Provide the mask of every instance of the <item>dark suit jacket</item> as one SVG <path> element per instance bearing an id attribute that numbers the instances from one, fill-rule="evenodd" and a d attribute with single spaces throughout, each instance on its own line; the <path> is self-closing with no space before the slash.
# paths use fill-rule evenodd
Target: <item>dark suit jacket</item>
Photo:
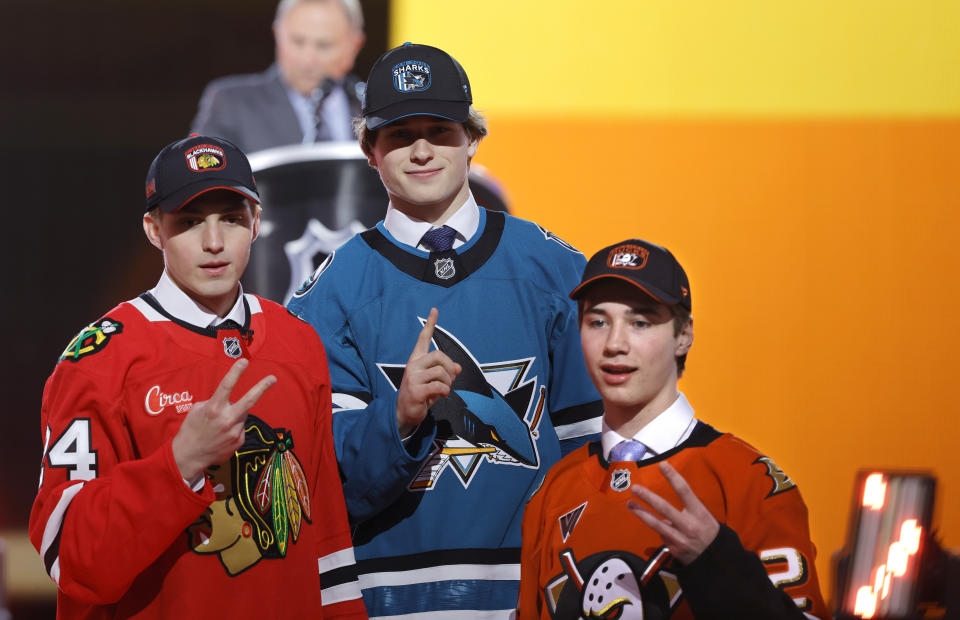
<path id="1" fill-rule="evenodd" d="M 262 73 L 229 76 L 217 79 L 208 84 L 203 93 L 190 132 L 226 138 L 248 153 L 278 146 L 302 143 L 303 134 L 276 65 L 272 65 Z M 362 85 L 356 77 L 351 75 L 345 79 L 344 86 L 353 116 L 359 115 L 361 103 L 358 93 Z M 344 119 L 344 123 L 350 126 L 351 119 Z"/>

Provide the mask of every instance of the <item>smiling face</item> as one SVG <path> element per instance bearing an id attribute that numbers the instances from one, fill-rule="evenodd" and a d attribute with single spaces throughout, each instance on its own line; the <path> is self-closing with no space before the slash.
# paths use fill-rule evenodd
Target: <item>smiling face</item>
<path id="1" fill-rule="evenodd" d="M 364 34 L 350 23 L 346 10 L 338 0 L 314 1 L 301 2 L 290 8 L 274 25 L 277 64 L 287 84 L 301 94 L 308 95 L 327 77 L 336 81 L 342 80 L 353 67 L 356 56 L 364 42 Z"/>
<path id="2" fill-rule="evenodd" d="M 370 165 L 377 169 L 394 207 L 411 217 L 440 224 L 466 201 L 469 194 L 468 177 L 470 160 L 477 152 L 478 140 L 469 138 L 463 124 L 435 117 L 421 115 L 404 118 L 379 129 L 371 151 L 367 154 Z"/>
<path id="3" fill-rule="evenodd" d="M 588 371 L 604 402 L 604 414 L 608 424 L 622 435 L 631 436 L 673 403 L 677 396 L 677 371 L 676 358 L 689 350 L 693 337 L 692 322 L 688 322 L 677 334 L 669 307 L 657 301 L 633 285 L 613 278 L 598 281 L 589 287 L 584 296 L 580 327 L 583 352 Z"/>
<path id="4" fill-rule="evenodd" d="M 144 230 L 152 244 L 163 251 L 166 271 L 174 282 L 192 299 L 219 316 L 226 315 L 235 302 L 239 291 L 238 283 L 248 263 L 251 244 L 259 232 L 259 211 L 234 192 L 227 190 L 213 190 L 198 197 L 174 213 L 146 214 L 143 219 Z"/>

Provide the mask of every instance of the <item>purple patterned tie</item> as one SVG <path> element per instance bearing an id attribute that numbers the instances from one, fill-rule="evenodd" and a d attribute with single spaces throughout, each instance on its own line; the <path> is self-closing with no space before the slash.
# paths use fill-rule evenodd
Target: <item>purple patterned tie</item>
<path id="1" fill-rule="evenodd" d="M 634 461 L 639 462 L 648 448 L 642 443 L 631 439 L 629 440 L 624 440 L 619 443 L 611 450 L 610 455 L 609 462 Z"/>
<path id="2" fill-rule="evenodd" d="M 456 230 L 449 226 L 443 225 L 444 226 L 432 229 L 423 235 L 421 239 L 421 243 L 436 252 L 443 252 L 452 249 L 454 239 L 456 235 Z"/>

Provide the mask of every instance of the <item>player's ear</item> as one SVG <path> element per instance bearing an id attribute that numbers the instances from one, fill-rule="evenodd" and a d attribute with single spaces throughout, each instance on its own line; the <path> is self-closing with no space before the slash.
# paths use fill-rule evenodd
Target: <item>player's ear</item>
<path id="1" fill-rule="evenodd" d="M 162 217 L 159 212 L 150 211 L 143 215 L 143 227 L 145 234 L 152 245 L 158 249 L 163 250 L 163 245 L 162 238 L 160 234 L 160 218 Z"/>
<path id="2" fill-rule="evenodd" d="M 251 243 L 257 239 L 259 234 L 261 221 L 260 216 L 262 209 L 259 205 L 251 205 L 250 207 L 252 214 L 252 232 Z"/>
<path id="3" fill-rule="evenodd" d="M 676 345 L 675 356 L 679 357 L 688 353 L 692 345 L 694 335 L 693 328 L 693 318 L 691 315 L 687 320 L 684 326 L 676 338 L 677 343 Z"/>

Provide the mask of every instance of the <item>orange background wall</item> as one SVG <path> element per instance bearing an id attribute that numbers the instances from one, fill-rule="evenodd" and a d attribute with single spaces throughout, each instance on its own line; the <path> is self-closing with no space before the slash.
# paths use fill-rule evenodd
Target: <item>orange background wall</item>
<path id="1" fill-rule="evenodd" d="M 679 257 L 691 277 L 696 339 L 681 386 L 702 418 L 759 446 L 798 482 L 809 507 L 821 581 L 830 594 L 830 555 L 844 545 L 855 473 L 862 468 L 927 468 L 939 477 L 937 523 L 945 543 L 960 553 L 960 446 L 955 397 L 960 331 L 955 325 L 960 264 L 955 240 L 960 227 L 960 92 L 957 7 L 931 1 L 923 11 L 889 2 L 810 2 L 803 5 L 740 0 L 719 11 L 713 3 L 614 2 L 600 18 L 581 3 L 557 2 L 549 16 L 503 1 L 463 10 L 444 2 L 441 17 L 426 18 L 435 2 L 394 0 L 393 40 L 439 44 L 459 58 L 472 78 L 476 103 L 490 118 L 491 132 L 477 158 L 506 188 L 514 213 L 546 226 L 587 253 L 633 235 L 666 245 Z M 670 30 L 668 37 L 651 42 L 658 28 Z M 650 58 L 663 58 L 669 67 L 650 65 Z"/>

